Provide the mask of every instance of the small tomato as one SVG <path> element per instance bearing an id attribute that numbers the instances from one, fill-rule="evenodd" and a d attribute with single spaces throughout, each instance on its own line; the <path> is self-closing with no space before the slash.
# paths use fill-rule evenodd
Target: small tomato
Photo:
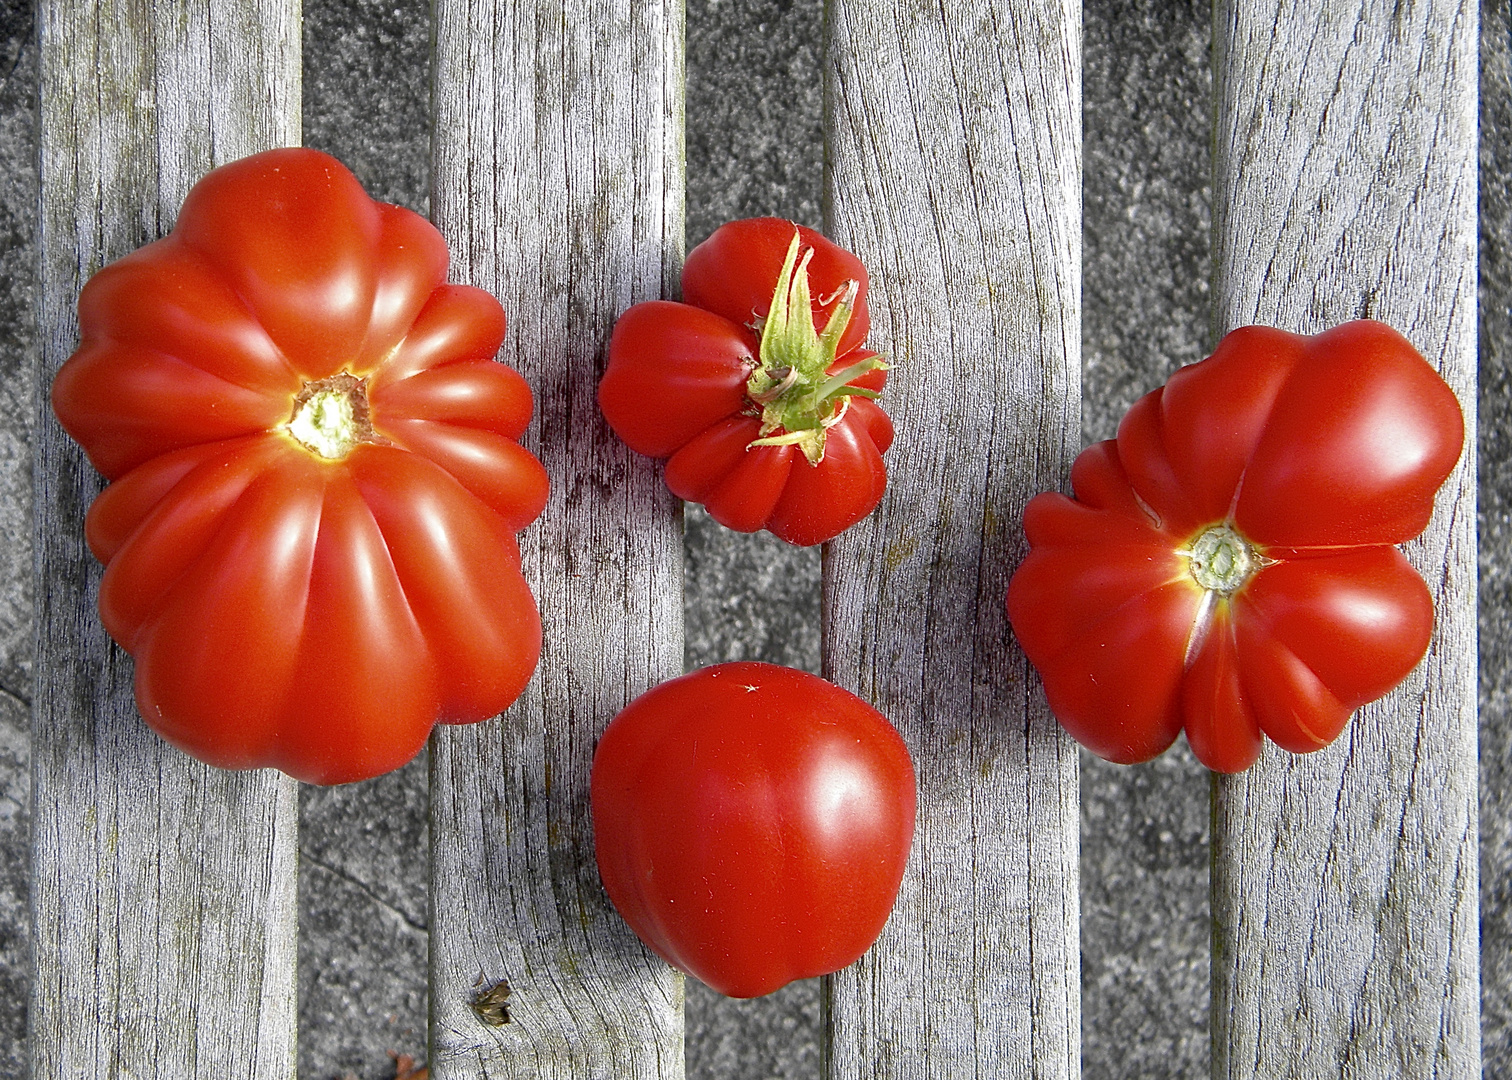
<path id="1" fill-rule="evenodd" d="M 532 395 L 520 375 L 494 361 L 506 324 L 499 302 L 480 289 L 446 284 L 448 253 L 438 230 L 413 212 L 372 201 L 340 162 L 312 150 L 282 148 L 214 169 L 193 188 L 171 233 L 96 273 L 79 297 L 81 343 L 52 383 L 54 412 L 110 484 L 87 512 L 86 540 L 105 568 L 98 605 L 105 628 L 133 656 L 140 713 L 165 739 L 206 762 L 231 769 L 271 765 L 303 780 L 328 784 L 368 777 L 400 766 L 417 752 L 436 722 L 469 723 L 494 715 L 518 696 L 534 670 L 542 634 L 535 604 L 520 571 L 516 533 L 540 514 L 547 496 L 546 472 L 517 442 L 532 415 Z"/>
<path id="2" fill-rule="evenodd" d="M 1216 772 L 1242 771 L 1258 758 L 1265 736 L 1294 753 L 1314 751 L 1336 739 L 1354 709 L 1389 692 L 1418 664 L 1429 644 L 1434 613 L 1428 589 L 1397 546 L 1425 529 L 1436 493 L 1460 458 L 1464 420 L 1452 389 L 1399 333 L 1376 321 L 1355 321 L 1309 338 L 1255 325 L 1229 333 L 1210 358 L 1182 369 L 1131 408 L 1114 439 L 1091 446 L 1076 460 L 1071 477 L 1075 498 L 1041 493 L 1027 506 L 1023 522 L 1031 550 L 1011 581 L 1006 604 L 1017 639 L 1042 676 L 1050 706 L 1064 727 L 1090 750 L 1114 762 L 1142 762 L 1164 751 L 1183 730 L 1197 758 Z"/>
<path id="3" fill-rule="evenodd" d="M 868 329 L 865 270 L 854 256 L 813 231 L 773 217 L 727 223 L 689 255 L 682 276 L 684 303 L 654 301 L 636 305 L 622 314 L 613 332 L 598 401 L 611 427 L 634 451 L 667 460 L 665 482 L 679 498 L 704 504 L 716 521 L 738 531 L 768 530 L 793 545 L 808 546 L 829 540 L 871 512 L 885 491 L 886 469 L 881 456 L 893 442 L 892 423 L 874 401 L 885 381 L 884 363 L 863 345 Z"/>
<path id="4" fill-rule="evenodd" d="M 897 897 L 912 838 L 916 798 L 913 766 L 902 739 L 882 715 L 852 694 L 806 672 L 744 661 L 711 667 L 662 683 L 631 703 L 610 723 L 597 748 L 590 781 L 599 874 L 614 905 L 643 941 L 667 962 L 731 997 L 751 997 L 771 993 L 792 980 L 830 973 L 855 961 L 879 935 Z"/>

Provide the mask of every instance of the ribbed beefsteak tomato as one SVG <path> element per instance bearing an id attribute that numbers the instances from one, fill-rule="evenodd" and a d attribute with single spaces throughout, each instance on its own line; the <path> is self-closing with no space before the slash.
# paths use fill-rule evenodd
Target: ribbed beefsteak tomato
<path id="1" fill-rule="evenodd" d="M 829 540 L 872 511 L 885 491 L 886 469 L 881 456 L 893 442 L 892 422 L 873 401 L 885 383 L 885 363 L 863 346 L 869 327 L 865 295 L 868 276 L 858 259 L 816 232 L 773 217 L 728 222 L 690 253 L 682 273 L 683 303 L 652 301 L 627 309 L 615 326 L 599 394 L 600 407 L 613 430 L 635 451 L 667 460 L 664 480 L 679 498 L 704 504 L 715 521 L 745 533 L 766 529 L 788 542 L 803 547 Z"/>
<path id="2" fill-rule="evenodd" d="M 302 780 L 330 784 L 370 777 L 410 760 L 437 721 L 462 724 L 491 716 L 517 698 L 533 672 L 540 648 L 540 619 L 521 570 L 516 534 L 544 508 L 548 482 L 540 463 L 517 443 L 531 416 L 532 395 L 519 374 L 493 360 L 506 328 L 501 305 L 480 289 L 446 284 L 448 251 L 436 228 L 410 211 L 372 201 L 341 163 L 314 150 L 282 148 L 214 169 L 193 188 L 171 233 L 96 273 L 78 300 L 82 343 L 55 378 L 51 398 L 58 418 L 110 483 L 87 512 L 86 540 L 105 568 L 98 607 L 106 630 L 133 656 L 140 713 L 165 739 L 206 762 L 231 769 L 272 765 Z"/>
<path id="3" fill-rule="evenodd" d="M 1043 493 L 1028 503 L 1023 524 L 1032 550 L 1011 580 L 1006 604 L 1016 636 L 1043 679 L 1050 706 L 1065 728 L 1092 751 L 1115 762 L 1145 761 L 1166 749 L 1183 729 L 1196 756 L 1212 770 L 1238 772 L 1257 760 L 1265 737 L 1298 754 L 1319 749 L 1338 737 L 1353 710 L 1395 688 L 1426 653 L 1434 609 L 1425 584 L 1397 547 L 1426 528 L 1436 492 L 1460 458 L 1465 428 L 1453 390 L 1399 333 L 1376 321 L 1355 321 L 1309 338 L 1255 325 L 1229 333 L 1210 358 L 1182 369 L 1131 408 L 1114 439 L 1091 446 L 1077 459 L 1071 475 L 1075 498 Z"/>
<path id="4" fill-rule="evenodd" d="M 896 900 L 912 838 L 917 794 L 911 760 L 902 739 L 883 716 L 857 697 L 811 674 L 768 664 L 741 662 L 710 667 L 661 684 L 632 702 L 610 723 L 597 748 L 590 782 L 599 874 L 615 907 L 645 943 L 666 961 L 730 997 L 766 995 L 795 979 L 827 974 L 854 962 L 877 938 Z"/>

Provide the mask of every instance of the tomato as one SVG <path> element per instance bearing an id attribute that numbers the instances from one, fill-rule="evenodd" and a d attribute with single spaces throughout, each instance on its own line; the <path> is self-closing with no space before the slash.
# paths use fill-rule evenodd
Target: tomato
<path id="1" fill-rule="evenodd" d="M 874 401 L 885 381 L 885 363 L 863 345 L 869 328 L 865 270 L 857 259 L 819 234 L 780 219 L 762 218 L 727 223 L 689 255 L 681 278 L 685 303 L 651 301 L 626 310 L 614 328 L 598 397 L 602 411 L 618 437 L 639 453 L 666 459 L 665 481 L 677 497 L 704 504 L 716 521 L 741 532 L 768 530 L 793 545 L 808 546 L 829 540 L 871 512 L 885 491 L 886 469 L 881 456 L 893 442 L 892 422 Z"/>
<path id="2" fill-rule="evenodd" d="M 270 765 L 308 782 L 341 783 L 392 770 L 415 755 L 436 722 L 467 723 L 490 717 L 517 698 L 534 670 L 542 633 L 534 601 L 521 573 L 516 534 L 544 509 L 548 481 L 540 463 L 517 443 L 532 414 L 532 395 L 520 375 L 494 361 L 506 324 L 499 302 L 480 289 L 446 284 L 448 252 L 436 228 L 410 211 L 372 201 L 340 163 L 314 150 L 282 148 L 210 172 L 191 190 L 172 233 L 107 267 L 90 279 L 79 299 L 81 343 L 52 383 L 56 416 L 110 483 L 87 512 L 86 540 L 105 568 L 98 607 L 106 629 L 135 659 L 135 693 L 142 716 L 166 740 L 209 764 L 236 769 Z"/>
<path id="3" fill-rule="evenodd" d="M 1027 506 L 1023 522 L 1031 550 L 1009 584 L 1007 611 L 1019 643 L 1042 677 L 1049 703 L 1065 729 L 1095 753 L 1115 762 L 1142 762 L 1164 751 L 1183 730 L 1196 756 L 1213 771 L 1238 772 L 1256 761 L 1266 737 L 1296 754 L 1317 750 L 1337 738 L 1354 710 L 1394 689 L 1426 653 L 1434 612 L 1427 587 L 1397 547 L 1427 527 L 1435 494 L 1460 458 L 1464 418 L 1451 388 L 1399 333 L 1376 321 L 1355 321 L 1309 338 L 1259 326 L 1229 333 L 1209 359 L 1184 368 L 1128 411 L 1115 439 L 1087 448 L 1072 468 L 1074 498 L 1042 493 Z"/>
<path id="4" fill-rule="evenodd" d="M 669 963 L 732 998 L 765 995 L 793 980 L 832 972 L 855 961 L 876 940 L 896 900 L 912 838 L 916 799 L 912 762 L 900 736 L 882 715 L 855 696 L 806 672 L 760 663 L 719 664 L 663 683 L 635 700 L 610 723 L 596 750 L 591 777 L 591 800 L 599 874 L 617 910 L 647 945 Z"/>

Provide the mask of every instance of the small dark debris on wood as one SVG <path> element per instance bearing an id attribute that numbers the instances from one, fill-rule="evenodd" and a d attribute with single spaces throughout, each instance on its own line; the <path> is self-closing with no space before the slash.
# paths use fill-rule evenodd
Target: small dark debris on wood
<path id="1" fill-rule="evenodd" d="M 481 971 L 474 987 L 474 994 L 470 1004 L 480 1021 L 486 1025 L 497 1027 L 512 1022 L 507 1001 L 512 992 L 507 980 L 501 979 L 496 983 L 485 988 L 486 977 Z"/>

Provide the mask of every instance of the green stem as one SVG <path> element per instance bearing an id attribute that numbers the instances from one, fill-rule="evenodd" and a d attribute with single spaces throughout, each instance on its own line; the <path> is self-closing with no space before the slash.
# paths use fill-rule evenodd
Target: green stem
<path id="1" fill-rule="evenodd" d="M 747 381 L 747 392 L 752 402 L 761 407 L 761 435 L 750 446 L 799 445 L 811 465 L 817 465 L 823 458 L 826 431 L 839 418 L 849 396 L 876 398 L 876 390 L 848 385 L 867 372 L 888 366 L 880 357 L 869 356 L 831 375 L 828 370 L 836 362 L 838 346 L 850 321 L 859 292 L 859 282 L 851 280 L 843 286 L 822 334 L 815 331 L 808 272 L 814 249 L 801 250 L 801 234 L 795 229 L 762 331 L 758 366 Z"/>

